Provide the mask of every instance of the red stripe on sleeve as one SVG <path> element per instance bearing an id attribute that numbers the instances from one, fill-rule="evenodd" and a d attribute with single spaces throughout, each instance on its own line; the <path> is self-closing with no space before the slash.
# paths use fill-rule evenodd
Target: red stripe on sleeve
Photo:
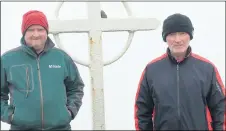
<path id="1" fill-rule="evenodd" d="M 216 77 L 217 81 L 222 89 L 222 91 L 225 97 L 225 87 L 223 83 L 217 68 L 216 67 L 212 62 L 207 59 L 200 56 L 196 54 L 192 53 L 192 55 L 193 57 L 203 61 L 211 64 L 214 68 L 215 74 L 216 72 Z M 207 110 L 207 117 L 209 130 L 212 130 L 212 128 L 210 124 L 211 120 L 212 122 L 211 116 L 209 110 Z M 225 111 L 224 120 L 223 130 L 226 130 L 225 126 L 226 128 L 226 113 Z M 225 109 L 226 107 L 226 100 L 225 102 Z"/>

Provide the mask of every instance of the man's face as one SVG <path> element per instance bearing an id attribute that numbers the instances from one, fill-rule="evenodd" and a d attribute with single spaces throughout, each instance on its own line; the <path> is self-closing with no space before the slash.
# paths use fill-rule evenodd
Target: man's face
<path id="1" fill-rule="evenodd" d="M 27 30 L 25 34 L 25 40 L 26 44 L 30 47 L 33 47 L 37 52 L 38 50 L 38 52 L 43 50 L 47 39 L 47 33 L 44 27 L 43 27 L 39 25 L 33 25 L 31 26 L 27 29 Z"/>
<path id="2" fill-rule="evenodd" d="M 170 50 L 172 54 L 177 55 L 184 54 L 186 51 L 189 45 L 190 39 L 190 37 L 188 33 L 182 32 L 175 32 L 177 33 L 172 33 L 167 35 L 166 40 L 167 43 Z"/>

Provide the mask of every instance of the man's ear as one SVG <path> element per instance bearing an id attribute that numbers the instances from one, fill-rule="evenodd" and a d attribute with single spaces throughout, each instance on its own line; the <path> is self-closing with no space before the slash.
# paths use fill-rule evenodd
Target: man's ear
<path id="1" fill-rule="evenodd" d="M 191 34 L 194 40 L 194 31 L 192 31 Z"/>

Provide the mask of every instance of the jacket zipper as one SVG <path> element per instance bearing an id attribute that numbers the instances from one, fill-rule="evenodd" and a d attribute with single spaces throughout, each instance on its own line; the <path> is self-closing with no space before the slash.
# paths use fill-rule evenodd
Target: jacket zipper
<path id="1" fill-rule="evenodd" d="M 180 93 L 179 80 L 179 64 L 177 64 L 177 104 L 178 108 L 177 106 L 178 110 L 178 116 L 180 120 Z"/>
<path id="2" fill-rule="evenodd" d="M 40 90 L 41 104 L 41 117 L 42 121 L 41 125 L 42 127 L 42 131 L 44 128 L 44 117 L 43 104 L 43 98 L 42 85 L 41 77 L 40 66 L 40 60 L 38 56 L 37 60 L 38 72 L 40 86 Z"/>

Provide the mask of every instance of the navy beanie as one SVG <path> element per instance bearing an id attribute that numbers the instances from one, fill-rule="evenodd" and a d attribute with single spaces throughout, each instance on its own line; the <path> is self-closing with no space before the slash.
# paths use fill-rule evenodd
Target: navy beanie
<path id="1" fill-rule="evenodd" d="M 191 21 L 187 16 L 177 13 L 172 15 L 171 15 L 166 18 L 163 23 L 162 37 L 163 37 L 164 42 L 166 42 L 166 36 L 171 33 L 178 32 L 185 32 L 189 34 L 190 36 L 190 40 L 194 39 L 193 38 L 193 33 L 194 29 Z"/>

